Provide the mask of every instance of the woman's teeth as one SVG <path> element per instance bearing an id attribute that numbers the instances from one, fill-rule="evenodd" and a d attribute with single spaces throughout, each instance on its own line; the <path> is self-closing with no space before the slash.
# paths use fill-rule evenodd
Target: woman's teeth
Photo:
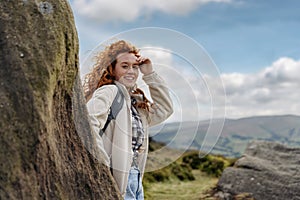
<path id="1" fill-rule="evenodd" d="M 125 79 L 130 80 L 134 80 L 134 78 L 132 77 L 124 77 Z"/>

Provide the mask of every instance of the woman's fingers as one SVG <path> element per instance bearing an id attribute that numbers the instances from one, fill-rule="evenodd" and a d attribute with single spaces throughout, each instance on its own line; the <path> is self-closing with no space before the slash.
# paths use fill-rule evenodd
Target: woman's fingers
<path id="1" fill-rule="evenodd" d="M 137 58 L 137 61 L 140 65 L 145 64 L 150 64 L 151 62 L 149 58 L 140 56 L 140 57 Z"/>

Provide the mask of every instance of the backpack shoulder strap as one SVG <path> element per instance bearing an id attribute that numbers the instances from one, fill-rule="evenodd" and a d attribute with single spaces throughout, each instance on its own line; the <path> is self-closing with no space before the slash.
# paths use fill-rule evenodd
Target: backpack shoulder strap
<path id="1" fill-rule="evenodd" d="M 117 94 L 111 106 L 110 112 L 112 116 L 112 119 L 116 119 L 116 118 L 122 107 L 124 103 L 124 96 L 121 90 L 120 86 L 116 85 L 118 89 Z"/>
<path id="2" fill-rule="evenodd" d="M 116 95 L 114 99 L 110 108 L 110 111 L 106 122 L 103 128 L 104 129 L 101 129 L 99 134 L 100 134 L 101 138 L 109 124 L 112 119 L 116 119 L 117 116 L 120 111 L 121 110 L 124 103 L 124 96 L 122 92 L 120 87 L 117 85 L 116 85 L 118 90 Z"/>

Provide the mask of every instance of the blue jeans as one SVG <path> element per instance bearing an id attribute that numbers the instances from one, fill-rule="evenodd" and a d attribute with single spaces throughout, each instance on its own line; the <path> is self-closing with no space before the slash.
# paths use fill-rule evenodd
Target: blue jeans
<path id="1" fill-rule="evenodd" d="M 129 174 L 128 181 L 128 186 L 127 184 L 126 192 L 124 200 L 144 200 L 144 194 L 143 189 L 141 176 L 140 171 L 137 167 L 131 167 Z"/>

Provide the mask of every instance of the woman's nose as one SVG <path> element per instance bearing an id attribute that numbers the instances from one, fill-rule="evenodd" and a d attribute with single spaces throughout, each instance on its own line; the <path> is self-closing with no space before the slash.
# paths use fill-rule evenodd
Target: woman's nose
<path id="1" fill-rule="evenodd" d="M 132 66 L 130 66 L 127 71 L 127 73 L 135 73 L 134 67 Z"/>

